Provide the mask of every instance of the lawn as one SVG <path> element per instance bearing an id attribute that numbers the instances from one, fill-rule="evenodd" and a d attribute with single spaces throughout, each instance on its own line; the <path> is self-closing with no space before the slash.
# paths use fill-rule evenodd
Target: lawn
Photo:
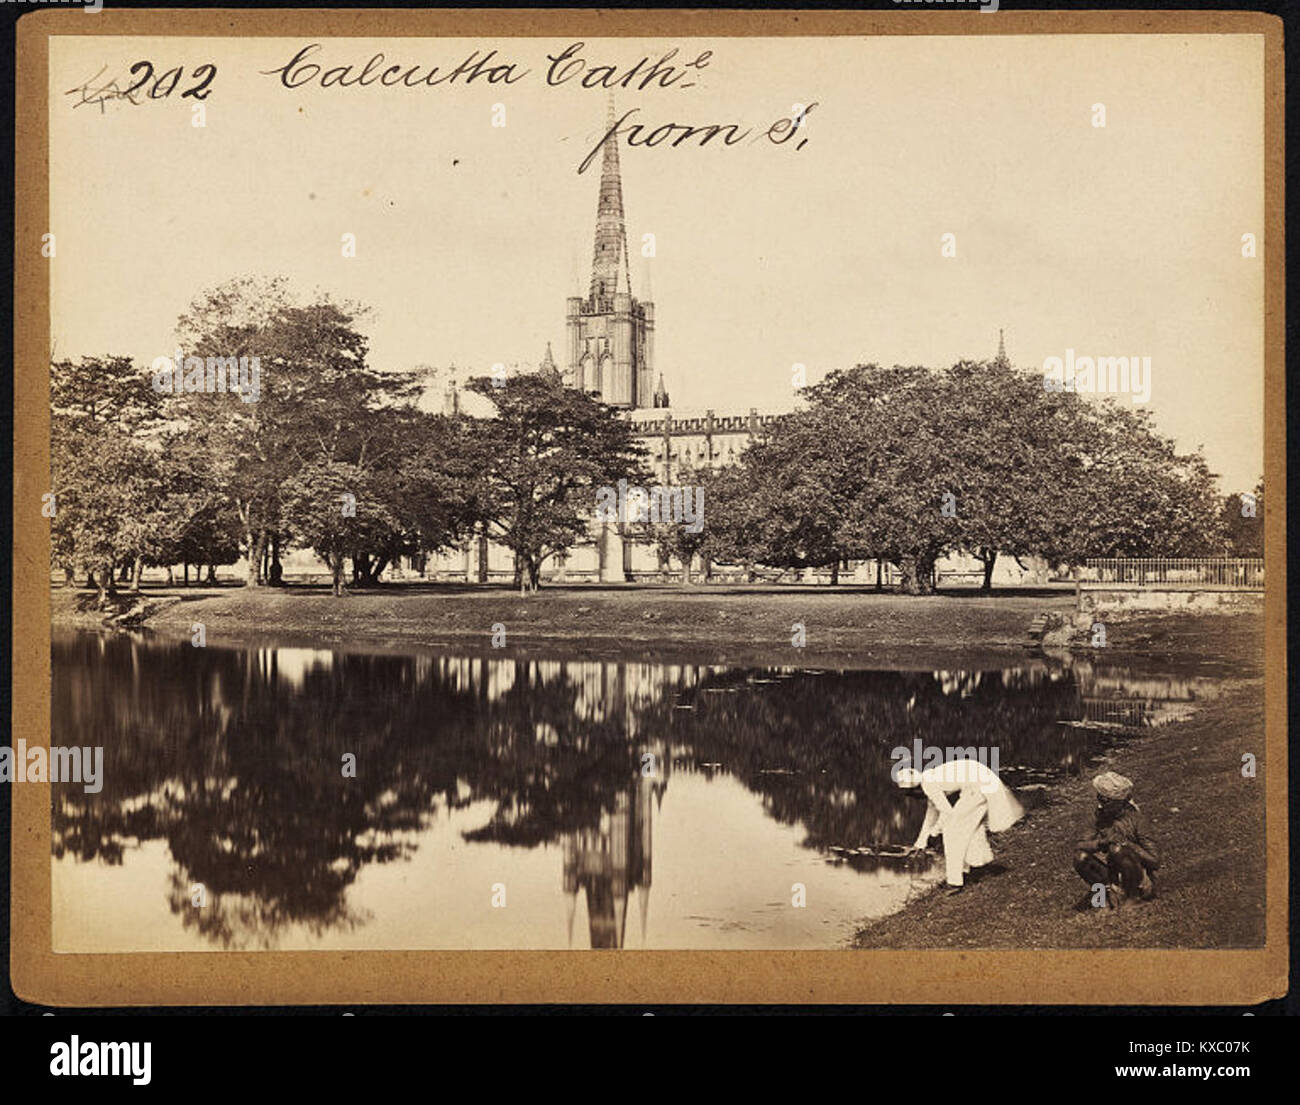
<path id="1" fill-rule="evenodd" d="M 634 653 L 638 658 L 718 663 L 788 663 L 804 665 L 878 667 L 997 666 L 1025 656 L 1029 623 L 1043 610 L 1069 615 L 1074 601 L 1070 591 L 1032 590 L 999 592 L 987 597 L 971 590 L 916 598 L 852 587 L 631 585 L 626 587 L 556 586 L 525 596 L 509 588 L 400 584 L 354 591 L 339 599 L 318 588 L 147 590 L 147 596 L 178 595 L 182 601 L 149 618 L 147 625 L 160 632 L 188 635 L 193 622 L 204 622 L 209 644 L 246 642 L 270 637 L 287 642 L 368 645 L 387 648 L 451 647 L 466 651 L 491 650 L 495 625 L 505 628 L 505 655 L 561 649 L 569 656 L 613 656 Z M 55 590 L 56 615 L 69 602 L 66 591 Z"/>

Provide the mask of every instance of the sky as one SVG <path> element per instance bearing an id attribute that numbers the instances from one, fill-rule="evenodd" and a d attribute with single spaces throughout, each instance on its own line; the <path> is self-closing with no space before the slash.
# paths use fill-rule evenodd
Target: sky
<path id="1" fill-rule="evenodd" d="M 649 131 L 666 123 L 751 127 L 753 141 L 620 146 L 634 294 L 656 303 L 656 360 L 676 408 L 723 412 L 790 409 L 793 365 L 803 364 L 809 381 L 858 363 L 944 365 L 994 356 L 1001 327 L 1012 363 L 1039 372 L 1046 357 L 1125 355 L 1151 357 L 1151 405 L 1158 427 L 1187 451 L 1202 446 L 1225 491 L 1249 490 L 1263 470 L 1263 41 L 1261 36 L 1115 35 L 923 37 L 586 39 L 577 57 L 625 70 L 676 49 L 673 85 L 617 91 L 617 110 Z M 549 342 L 563 360 L 565 297 L 587 291 L 599 180 L 599 157 L 580 175 L 579 165 L 604 134 L 608 92 L 569 80 L 548 85 L 548 66 L 573 39 L 320 39 L 315 80 L 288 89 L 286 64 L 312 39 L 62 37 L 51 39 L 52 336 L 56 357 L 126 353 L 144 364 L 173 350 L 176 319 L 199 292 L 240 274 L 285 275 L 300 292 L 360 302 L 375 367 L 454 366 L 462 376 L 501 363 L 535 367 Z M 512 70 L 513 83 L 320 87 L 323 72 L 350 64 L 353 79 L 377 51 L 388 65 L 450 71 L 475 51 Z M 187 74 L 169 97 L 95 104 L 75 90 L 119 79 L 140 59 Z M 775 145 L 764 133 L 798 106 L 815 104 L 793 140 Z M 215 64 L 201 127 L 194 126 L 193 68 Z M 1242 234 L 1257 235 L 1259 258 L 1242 257 Z M 355 235 L 355 257 L 343 257 L 343 235 Z M 654 235 L 654 257 L 641 256 L 645 234 Z M 943 235 L 954 235 L 955 256 L 943 256 Z"/>

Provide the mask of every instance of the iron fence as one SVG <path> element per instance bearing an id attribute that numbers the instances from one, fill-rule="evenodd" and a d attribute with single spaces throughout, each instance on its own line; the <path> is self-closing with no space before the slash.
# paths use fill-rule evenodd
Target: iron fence
<path id="1" fill-rule="evenodd" d="M 1205 557 L 1201 558 L 1093 558 L 1086 560 L 1080 579 L 1084 584 L 1115 584 L 1141 587 L 1210 588 L 1244 590 L 1264 590 L 1264 561 L 1260 558 Z"/>

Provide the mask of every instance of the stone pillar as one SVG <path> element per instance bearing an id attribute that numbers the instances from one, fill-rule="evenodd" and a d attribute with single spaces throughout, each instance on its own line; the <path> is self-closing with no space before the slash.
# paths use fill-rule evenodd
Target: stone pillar
<path id="1" fill-rule="evenodd" d="M 587 387 L 582 364 L 582 357 L 585 351 L 583 347 L 583 330 L 581 316 L 582 301 L 580 297 L 570 297 L 566 301 L 566 366 L 576 389 L 584 392 Z"/>
<path id="2" fill-rule="evenodd" d="M 644 357 L 643 372 L 641 378 L 643 382 L 643 392 L 638 397 L 639 405 L 648 407 L 653 405 L 654 373 L 654 302 L 641 303 L 644 319 Z"/>
<path id="3" fill-rule="evenodd" d="M 607 523 L 602 523 L 599 539 L 599 578 L 602 583 L 610 583 L 621 582 L 625 580 L 622 548 L 624 544 L 618 534 L 615 527 Z"/>
<path id="4" fill-rule="evenodd" d="M 613 313 L 608 322 L 611 351 L 613 358 L 612 379 L 604 381 L 607 394 L 615 405 L 630 407 L 635 406 L 635 360 L 631 295 L 626 292 L 616 292 Z"/>
<path id="5" fill-rule="evenodd" d="M 665 486 L 672 486 L 674 482 L 673 474 L 672 453 L 672 417 L 670 412 L 665 411 L 663 426 L 663 433 Z"/>

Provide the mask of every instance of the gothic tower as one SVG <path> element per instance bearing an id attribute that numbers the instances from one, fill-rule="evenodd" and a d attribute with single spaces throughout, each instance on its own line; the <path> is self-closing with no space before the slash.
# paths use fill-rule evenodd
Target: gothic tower
<path id="1" fill-rule="evenodd" d="M 561 375 L 554 361 L 550 342 L 548 342 L 546 348 L 545 356 L 538 370 L 540 375 L 549 380 L 557 383 L 561 381 Z"/>
<path id="2" fill-rule="evenodd" d="M 608 139 L 603 150 L 591 278 L 587 296 L 574 296 L 567 299 L 567 371 L 575 386 L 616 407 L 628 409 L 651 406 L 653 395 L 653 303 L 639 301 L 632 296 L 621 181 L 616 137 Z M 607 131 L 614 129 L 615 114 L 611 95 Z"/>

